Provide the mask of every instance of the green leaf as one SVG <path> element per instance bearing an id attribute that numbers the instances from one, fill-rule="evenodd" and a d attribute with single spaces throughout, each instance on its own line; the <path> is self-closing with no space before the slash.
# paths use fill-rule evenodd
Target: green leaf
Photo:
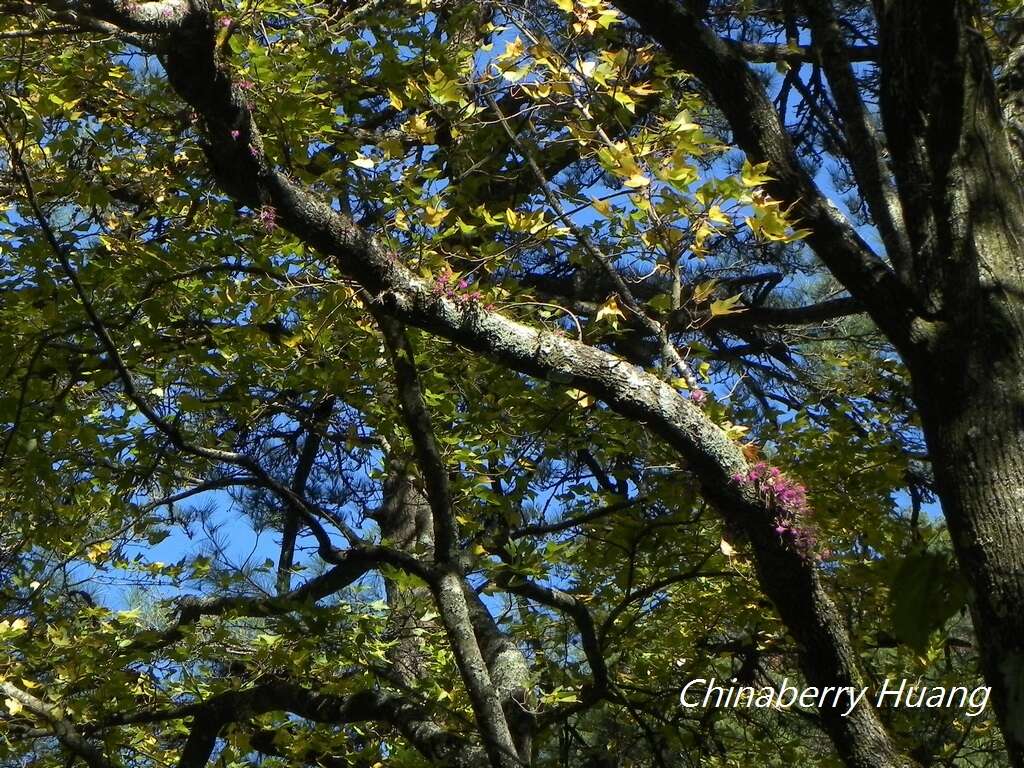
<path id="1" fill-rule="evenodd" d="M 950 618 L 965 605 L 967 593 L 966 585 L 949 552 L 919 550 L 906 556 L 897 571 L 891 585 L 891 617 L 893 632 L 898 639 L 920 653 L 926 649 L 931 634 L 941 629 Z"/>

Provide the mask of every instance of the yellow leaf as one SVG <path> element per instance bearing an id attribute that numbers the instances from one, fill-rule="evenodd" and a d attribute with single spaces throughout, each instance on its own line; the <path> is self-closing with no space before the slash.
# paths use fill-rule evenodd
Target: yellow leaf
<path id="1" fill-rule="evenodd" d="M 451 79 L 441 70 L 437 70 L 433 73 L 427 73 L 426 78 L 428 82 L 427 90 L 430 96 L 436 101 L 440 103 L 456 103 L 460 101 L 462 94 L 460 84 L 456 81 Z"/>
<path id="2" fill-rule="evenodd" d="M 667 124 L 666 128 L 671 131 L 676 132 L 691 132 L 700 130 L 700 126 L 692 122 L 690 115 L 688 110 L 683 110 L 671 121 Z"/>
<path id="3" fill-rule="evenodd" d="M 736 440 L 740 438 L 749 431 L 749 427 L 731 424 L 733 423 L 726 421 L 720 425 L 726 436 L 732 440 Z"/>
<path id="4" fill-rule="evenodd" d="M 595 400 L 586 393 L 577 389 L 568 389 L 567 393 L 571 399 L 575 401 L 577 405 L 583 408 L 587 408 L 594 404 Z"/>
<path id="5" fill-rule="evenodd" d="M 387 92 L 389 97 L 390 103 L 395 109 L 400 110 L 403 108 L 403 101 L 401 97 L 394 91 L 389 89 Z"/>
<path id="6" fill-rule="evenodd" d="M 372 159 L 361 154 L 357 154 L 357 157 L 351 161 L 354 166 L 366 169 L 372 169 L 375 165 L 375 161 Z"/>
<path id="7" fill-rule="evenodd" d="M 446 217 L 451 213 L 450 209 L 445 209 L 438 207 L 427 205 L 425 209 L 425 214 L 423 218 L 424 223 L 430 227 L 435 227 L 441 224 Z"/>
<path id="8" fill-rule="evenodd" d="M 567 13 L 571 13 L 574 9 L 574 4 L 573 0 L 553 0 L 554 4 L 559 8 Z"/>
<path id="9" fill-rule="evenodd" d="M 650 184 L 650 181 L 644 174 L 638 173 L 629 177 L 624 183 L 626 187 L 633 188 L 640 188 L 645 187 Z"/>
<path id="10" fill-rule="evenodd" d="M 742 312 L 747 308 L 737 306 L 741 300 L 741 295 L 736 295 L 728 298 L 714 301 L 711 305 L 710 310 L 712 317 L 716 316 Z"/>
<path id="11" fill-rule="evenodd" d="M 708 211 L 708 218 L 713 222 L 721 224 L 729 224 L 731 221 L 729 217 L 725 215 L 719 205 L 713 205 Z"/>
<path id="12" fill-rule="evenodd" d="M 624 318 L 624 314 L 620 308 L 615 297 L 614 296 L 599 308 L 596 314 L 596 321 L 600 322 L 606 317 L 610 316 L 614 319 L 620 318 Z"/>
<path id="13" fill-rule="evenodd" d="M 692 298 L 695 303 L 702 303 L 708 299 L 712 294 L 718 282 L 715 278 L 698 284 L 694 289 Z"/>
<path id="14" fill-rule="evenodd" d="M 729 542 L 727 542 L 724 538 L 720 540 L 720 545 L 719 547 L 722 554 L 730 558 L 736 555 L 736 551 Z"/>
<path id="15" fill-rule="evenodd" d="M 102 559 L 104 555 L 108 553 L 112 548 L 112 542 L 106 541 L 89 547 L 86 552 L 86 559 L 90 562 L 95 563 Z"/>
<path id="16" fill-rule="evenodd" d="M 615 101 L 616 101 L 626 108 L 631 113 L 635 113 L 636 102 L 626 93 L 621 91 L 617 91 L 612 94 Z"/>
<path id="17" fill-rule="evenodd" d="M 20 702 L 15 699 L 11 698 L 7 698 L 4 702 L 7 708 L 11 715 L 16 715 L 22 711 L 24 707 Z"/>
<path id="18" fill-rule="evenodd" d="M 517 68 L 512 68 L 501 71 L 504 78 L 511 82 L 517 82 L 523 79 L 530 71 L 529 65 L 524 65 Z"/>
<path id="19" fill-rule="evenodd" d="M 767 162 L 752 165 L 748 160 L 745 160 L 743 166 L 741 174 L 741 183 L 746 187 L 756 187 L 775 178 L 765 174 L 768 166 Z"/>
<path id="20" fill-rule="evenodd" d="M 606 200 L 600 200 L 594 199 L 592 202 L 592 206 L 602 215 L 609 218 L 611 214 L 611 204 Z"/>
<path id="21" fill-rule="evenodd" d="M 630 92 L 640 96 L 646 96 L 655 94 L 661 92 L 662 89 L 654 86 L 650 83 L 639 83 L 641 84 L 634 85 L 629 88 Z"/>
<path id="22" fill-rule="evenodd" d="M 426 114 L 422 113 L 416 115 L 405 123 L 405 128 L 412 134 L 422 139 L 428 143 L 433 142 L 435 131 L 430 125 Z"/>

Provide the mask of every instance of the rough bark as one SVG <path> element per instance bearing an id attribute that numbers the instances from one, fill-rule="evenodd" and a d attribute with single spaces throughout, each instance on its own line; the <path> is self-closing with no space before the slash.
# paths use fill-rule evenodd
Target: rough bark
<path id="1" fill-rule="evenodd" d="M 428 557 L 436 564 L 429 584 L 464 684 L 471 700 L 486 752 L 493 768 L 508 768 L 530 764 L 532 736 L 531 721 L 521 716 L 518 706 L 528 674 L 522 654 L 502 635 L 489 613 L 466 581 L 462 568 L 458 531 L 448 471 L 424 400 L 412 345 L 402 324 L 392 317 L 378 314 L 378 320 L 395 369 L 398 397 L 423 479 L 425 493 L 414 497 L 426 501 L 422 524 L 417 522 L 418 537 L 432 545 Z"/>
<path id="2" fill-rule="evenodd" d="M 332 395 L 321 401 L 314 409 L 310 424 L 306 425 L 306 434 L 290 487 L 293 493 L 300 495 L 305 493 L 306 486 L 322 441 L 321 431 L 332 412 L 336 400 Z M 291 571 L 294 563 L 295 549 L 301 522 L 298 514 L 291 510 L 285 510 L 281 544 L 276 583 L 278 593 L 285 594 L 291 589 Z"/>
<path id="3" fill-rule="evenodd" d="M 197 10 L 184 21 L 168 46 L 165 65 L 171 86 L 206 119 L 210 167 L 222 188 L 245 205 L 274 205 L 281 224 L 309 245 L 334 260 L 342 271 L 359 282 L 383 314 L 431 331 L 502 362 L 516 370 L 575 387 L 601 398 L 621 414 L 645 422 L 683 455 L 700 480 L 705 493 L 735 529 L 749 535 L 764 590 L 776 604 L 802 649 L 801 664 L 811 684 L 819 686 L 853 686 L 860 678 L 850 640 L 816 574 L 813 562 L 790 551 L 774 532 L 774 512 L 755 491 L 741 487 L 731 478 L 747 468 L 741 451 L 703 412 L 665 383 L 598 349 L 516 323 L 496 314 L 445 299 L 403 267 L 397 258 L 346 218 L 267 165 L 259 134 L 242 92 L 232 84 L 227 69 L 217 62 L 213 49 L 214 30 L 209 16 Z M 862 704 L 850 717 L 840 718 L 838 709 L 823 713 L 823 720 L 844 759 L 855 768 L 879 768 L 910 763 L 894 748 L 872 709 Z M 885 293 L 893 288 L 893 278 L 883 263 L 863 251 L 857 234 L 843 229 L 840 238 L 854 258 L 850 269 Z M 476 686 L 474 703 L 490 713 L 490 690 L 459 624 L 450 625 L 453 640 L 466 639 L 467 645 L 460 663 L 463 672 Z M 827 206 L 818 210 L 825 229 L 843 226 Z M 452 588 L 438 594 L 456 613 L 461 607 Z M 510 744 L 504 733 L 495 732 L 492 743 Z M 505 754 L 493 754 L 491 759 L 506 759 Z"/>
<path id="4" fill-rule="evenodd" d="M 959 562 L 969 582 L 971 607 L 986 675 L 1013 764 L 1024 765 L 1024 404 L 1024 206 L 1017 167 L 992 75 L 993 66 L 976 23 L 978 8 L 975 3 L 948 0 L 923 7 L 910 1 L 882 3 L 881 30 L 883 77 L 882 103 L 899 187 L 907 209 L 914 264 L 915 288 L 936 316 L 935 333 L 925 355 L 907 355 L 943 507 Z"/>
<path id="5" fill-rule="evenodd" d="M 910 344 L 914 334 L 914 304 L 912 297 L 885 260 L 874 252 L 836 206 L 819 190 L 801 162 L 758 72 L 752 69 L 737 48 L 724 41 L 700 19 L 672 0 L 611 0 L 613 4 L 634 20 L 679 66 L 699 79 L 729 123 L 735 142 L 753 162 L 768 162 L 773 179 L 765 188 L 775 198 L 793 206 L 793 213 L 810 232 L 805 241 L 835 276 L 863 303 L 878 325 L 895 343 Z M 881 205 L 886 205 L 883 173 L 872 160 L 861 172 L 874 182 Z M 863 141 L 871 141 L 862 125 Z M 895 220 L 899 212 L 891 211 Z"/>
<path id="6" fill-rule="evenodd" d="M 398 461 L 384 483 L 384 502 L 373 516 L 379 526 L 382 540 L 397 548 L 414 556 L 430 553 L 433 543 L 429 508 L 424 497 L 415 487 L 413 474 Z M 430 592 L 427 586 L 399 588 L 392 579 L 384 577 L 385 593 L 389 609 L 388 635 L 394 637 L 395 646 L 388 652 L 396 682 L 411 689 L 422 677 L 425 662 L 423 639 L 415 633 L 417 629 L 429 629 L 434 622 L 420 620 L 431 604 Z"/>
<path id="7" fill-rule="evenodd" d="M 874 207 L 899 277 L 838 218 L 804 172 L 763 87 L 751 69 L 695 17 L 668 0 L 616 0 L 680 65 L 700 78 L 732 126 L 737 143 L 755 160 L 767 160 L 777 180 L 769 188 L 774 196 L 795 206 L 813 232 L 807 242 L 898 348 L 910 368 L 942 502 L 959 561 L 971 585 L 971 604 L 987 677 L 1014 765 L 1024 765 L 1024 594 L 1024 390 L 1024 269 L 1021 246 L 1024 236 L 1016 126 L 1003 123 L 1015 117 L 1020 96 L 1014 87 L 1018 59 L 1012 56 L 1004 77 L 1004 110 L 1000 105 L 985 42 L 978 25 L 978 3 L 953 0 L 926 4 L 909 0 L 877 1 L 883 125 L 907 232 L 903 236 L 897 215 L 886 221 L 887 169 L 879 163 L 879 149 L 855 97 L 849 68 L 828 0 L 804 3 L 855 157 L 848 159 Z"/>
<path id="8" fill-rule="evenodd" d="M 531 751 L 533 728 L 532 720 L 520 706 L 529 677 L 529 670 L 521 652 L 510 639 L 501 632 L 490 613 L 470 586 L 460 577 L 469 623 L 496 697 L 500 703 L 522 765 L 528 764 Z M 385 484 L 385 502 L 373 516 L 380 526 L 382 537 L 396 547 L 413 555 L 431 557 L 434 538 L 430 508 L 409 467 L 397 462 Z M 436 625 L 436 619 L 425 622 L 420 618 L 433 603 L 431 591 L 427 586 L 398 589 L 389 579 L 384 583 L 390 612 L 389 632 L 395 635 L 396 643 L 388 655 L 397 681 L 404 686 L 412 686 L 423 677 L 424 642 L 413 630 Z"/>
<path id="9" fill-rule="evenodd" d="M 214 22 L 205 3 L 195 0 L 168 23 L 163 61 L 171 86 L 203 117 L 210 168 L 222 189 L 245 206 L 272 205 L 282 226 L 335 262 L 344 273 L 361 284 L 367 298 L 386 315 L 433 332 L 500 361 L 515 370 L 573 386 L 601 398 L 622 415 L 642 421 L 680 452 L 697 476 L 706 495 L 733 528 L 747 534 L 762 584 L 800 646 L 800 663 L 811 685 L 857 687 L 860 679 L 852 646 L 835 608 L 820 584 L 813 560 L 787 548 L 773 531 L 773 510 L 754 492 L 731 479 L 747 468 L 740 450 L 694 405 L 655 378 L 597 349 L 518 324 L 499 315 L 442 298 L 345 216 L 339 214 L 268 164 L 257 128 L 240 89 L 232 85 L 228 68 L 216 59 Z M 761 83 L 736 50 L 719 39 L 678 6 L 665 0 L 620 0 L 616 3 L 639 21 L 687 68 L 705 82 L 732 124 L 739 143 L 755 161 L 768 160 L 778 179 L 769 190 L 783 200 L 799 203 L 798 214 L 813 231 L 810 242 L 839 279 L 843 280 L 892 339 L 903 348 L 916 348 L 914 296 L 815 187 L 800 164 Z M 477 640 L 473 635 L 461 577 L 450 570 L 432 584 L 476 710 L 485 714 L 487 725 L 504 722 Z M 822 712 L 822 721 L 848 765 L 877 767 L 909 764 L 897 751 L 870 706 L 861 706 L 848 718 L 839 717 L 839 710 Z M 489 735 L 492 763 L 510 759 L 511 737 L 499 727 Z M 166 26 L 128 19 L 125 29 L 164 32 Z M 105 17 L 116 23 L 129 12 L 97 2 Z"/>

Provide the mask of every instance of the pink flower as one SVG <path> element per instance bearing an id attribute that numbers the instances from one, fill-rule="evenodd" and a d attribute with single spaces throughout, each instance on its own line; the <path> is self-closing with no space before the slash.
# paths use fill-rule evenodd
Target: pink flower
<path id="1" fill-rule="evenodd" d="M 240 136 L 240 130 L 236 129 L 230 131 L 230 135 L 233 140 L 237 140 Z"/>
<path id="2" fill-rule="evenodd" d="M 694 389 L 690 391 L 689 399 L 693 402 L 698 405 L 702 405 L 706 401 L 707 397 L 706 393 L 700 389 Z"/>
<path id="3" fill-rule="evenodd" d="M 761 495 L 774 512 L 773 530 L 787 545 L 804 557 L 812 557 L 812 551 L 817 541 L 814 531 L 806 522 L 813 512 L 808 503 L 805 486 L 786 477 L 779 468 L 770 466 L 765 462 L 758 462 L 749 468 L 745 474 L 737 473 L 732 476 L 733 481 L 742 486 L 751 487 Z"/>
<path id="4" fill-rule="evenodd" d="M 222 27 L 229 27 L 232 23 L 232 18 L 224 16 L 220 18 L 218 23 Z"/>
<path id="5" fill-rule="evenodd" d="M 272 233 L 277 227 L 277 213 L 275 208 L 271 205 L 263 205 L 256 214 L 256 219 L 267 233 Z"/>
<path id="6" fill-rule="evenodd" d="M 238 87 L 243 90 L 251 90 L 254 86 L 254 82 L 245 78 L 237 83 Z"/>

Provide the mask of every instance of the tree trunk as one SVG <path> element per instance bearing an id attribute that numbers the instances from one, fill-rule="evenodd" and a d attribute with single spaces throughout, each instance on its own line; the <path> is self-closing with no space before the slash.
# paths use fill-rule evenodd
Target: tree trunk
<path id="1" fill-rule="evenodd" d="M 928 437 L 932 452 L 940 496 L 961 567 L 969 580 L 973 620 L 981 648 L 985 677 L 993 687 L 994 704 L 1014 766 L 1024 766 L 1024 549 L 1020 548 L 1024 530 L 1024 433 L 1021 429 L 1020 387 L 995 402 L 928 420 Z"/>
<path id="2" fill-rule="evenodd" d="M 994 66 L 978 24 L 978 5 L 972 1 L 952 0 L 923 4 L 909 0 L 890 0 L 881 4 L 881 106 L 909 232 L 915 292 L 928 329 L 921 346 L 901 349 L 910 368 L 942 505 L 958 559 L 970 587 L 970 603 L 985 675 L 1014 766 L 1024 766 L 1024 401 L 1024 198 L 993 76 Z"/>
<path id="3" fill-rule="evenodd" d="M 993 702 L 1014 766 L 1024 766 L 1024 400 L 1024 310 L 1018 297 L 996 305 L 989 303 L 989 317 L 971 317 L 959 333 L 951 332 L 946 344 L 938 349 L 931 372 L 923 371 L 915 377 L 915 387 L 944 512 L 960 565 L 968 580 L 973 621 L 980 646 L 984 674 L 993 691 Z"/>

